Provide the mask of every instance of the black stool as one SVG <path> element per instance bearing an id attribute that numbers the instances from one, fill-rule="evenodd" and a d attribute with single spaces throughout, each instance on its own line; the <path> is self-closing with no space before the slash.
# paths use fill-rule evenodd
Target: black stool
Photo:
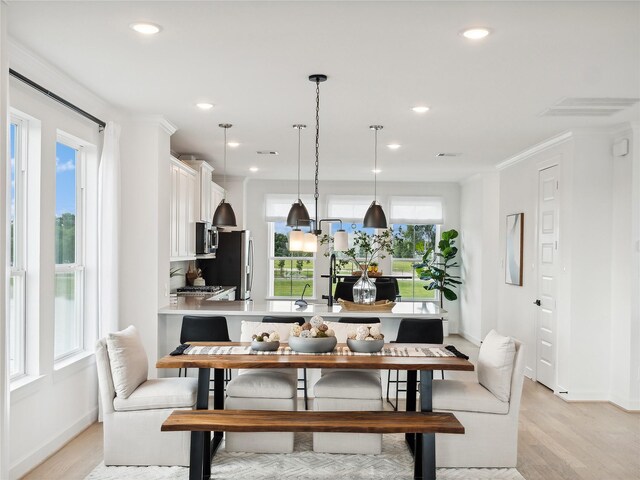
<path id="1" fill-rule="evenodd" d="M 400 323 L 396 340 L 391 343 L 418 343 L 443 344 L 443 328 L 442 319 L 403 318 Z M 398 407 L 399 392 L 406 392 L 406 388 L 402 389 L 398 388 L 400 383 L 407 383 L 403 380 L 399 380 L 398 370 L 394 370 L 396 375 L 395 381 L 391 379 L 391 370 L 388 370 L 388 376 L 386 396 L 386 400 L 396 411 Z M 390 383 L 396 383 L 395 406 L 389 397 Z"/>
<path id="2" fill-rule="evenodd" d="M 183 316 L 180 337 L 180 344 L 192 342 L 230 342 L 226 318 L 222 316 L 189 316 Z M 231 371 L 225 368 L 225 384 L 231 380 Z M 187 370 L 185 367 L 184 371 L 185 377 L 187 374 Z M 181 369 L 179 369 L 179 376 L 181 376 Z"/>
<path id="3" fill-rule="evenodd" d="M 305 322 L 305 319 L 302 317 L 280 316 L 264 316 L 262 320 L 263 323 L 296 323 L 302 326 Z M 298 382 L 303 382 L 303 386 L 297 388 L 298 391 L 302 390 L 304 395 L 304 400 L 305 410 L 308 410 L 308 402 L 307 379 L 307 369 L 303 368 L 303 378 L 298 378 Z"/>
<path id="4" fill-rule="evenodd" d="M 363 324 L 380 323 L 380 318 L 376 317 L 340 317 L 338 321 L 340 323 Z"/>
<path id="5" fill-rule="evenodd" d="M 394 302 L 396 299 L 396 286 L 390 281 L 385 281 L 381 282 L 377 279 L 375 283 L 376 287 L 376 301 L 382 300 L 386 300 Z"/>

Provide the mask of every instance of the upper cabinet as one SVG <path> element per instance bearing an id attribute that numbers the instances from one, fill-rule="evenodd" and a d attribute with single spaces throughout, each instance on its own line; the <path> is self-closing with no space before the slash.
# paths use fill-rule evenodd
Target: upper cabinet
<path id="1" fill-rule="evenodd" d="M 200 160 L 194 160 L 192 156 L 188 156 L 192 159 L 183 159 L 181 160 L 197 172 L 197 179 L 198 187 L 195 193 L 195 203 L 197 207 L 197 211 L 196 216 L 199 222 L 211 222 L 217 204 L 212 204 L 212 176 L 214 169 L 211 165 L 204 161 Z"/>
<path id="2" fill-rule="evenodd" d="M 197 171 L 175 158 L 171 156 L 171 184 L 170 207 L 170 260 L 182 260 L 195 258 L 195 224 L 197 220 L 195 200 L 196 196 L 198 177 Z"/>
<path id="3" fill-rule="evenodd" d="M 217 207 L 224 197 L 224 189 L 213 181 L 210 182 L 211 194 L 210 199 L 211 205 L 211 216 L 209 221 L 211 221 Z"/>

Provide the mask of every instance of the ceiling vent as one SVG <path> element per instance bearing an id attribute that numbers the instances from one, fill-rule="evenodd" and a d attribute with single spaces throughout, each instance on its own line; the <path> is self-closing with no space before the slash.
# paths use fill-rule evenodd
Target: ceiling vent
<path id="1" fill-rule="evenodd" d="M 604 97 L 600 98 L 594 97 L 565 97 L 552 106 L 541 113 L 540 116 L 568 117 L 569 116 L 601 117 L 613 115 L 636 104 L 640 99 L 636 98 L 612 98 Z"/>
<path id="2" fill-rule="evenodd" d="M 441 152 L 436 154 L 436 157 L 457 157 L 461 156 L 461 153 L 460 153 Z"/>
<path id="3" fill-rule="evenodd" d="M 257 154 L 262 155 L 278 155 L 280 154 L 276 151 L 266 150 L 257 151 Z"/>

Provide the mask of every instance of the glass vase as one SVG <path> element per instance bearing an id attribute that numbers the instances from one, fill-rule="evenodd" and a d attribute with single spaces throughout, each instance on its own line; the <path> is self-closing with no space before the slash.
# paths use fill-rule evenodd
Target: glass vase
<path id="1" fill-rule="evenodd" d="M 363 304 L 371 304 L 375 303 L 376 297 L 376 287 L 374 282 L 369 279 L 367 269 L 365 269 L 360 277 L 353 286 L 353 293 L 354 303 Z"/>

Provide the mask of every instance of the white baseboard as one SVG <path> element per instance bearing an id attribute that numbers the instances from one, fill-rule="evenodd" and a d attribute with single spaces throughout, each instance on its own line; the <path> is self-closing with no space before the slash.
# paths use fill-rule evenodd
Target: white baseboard
<path id="1" fill-rule="evenodd" d="M 97 420 L 98 409 L 97 406 L 65 430 L 60 433 L 45 444 L 39 447 L 34 451 L 12 465 L 9 471 L 9 478 L 12 480 L 20 478 L 33 469 L 62 447 L 72 439 L 92 424 Z"/>
<path id="2" fill-rule="evenodd" d="M 479 347 L 481 344 L 481 340 L 473 336 L 462 330 L 461 329 L 458 333 L 458 334 L 470 342 Z"/>
<path id="3" fill-rule="evenodd" d="M 640 411 L 640 400 L 633 400 L 622 398 L 616 395 L 612 395 L 610 399 L 610 403 L 614 404 L 614 405 L 627 411 L 634 412 Z"/>
<path id="4" fill-rule="evenodd" d="M 571 391 L 566 394 L 557 394 L 559 397 L 568 402 L 587 402 L 591 401 L 596 402 L 606 402 L 610 401 L 609 396 L 607 392 L 587 391 Z"/>

